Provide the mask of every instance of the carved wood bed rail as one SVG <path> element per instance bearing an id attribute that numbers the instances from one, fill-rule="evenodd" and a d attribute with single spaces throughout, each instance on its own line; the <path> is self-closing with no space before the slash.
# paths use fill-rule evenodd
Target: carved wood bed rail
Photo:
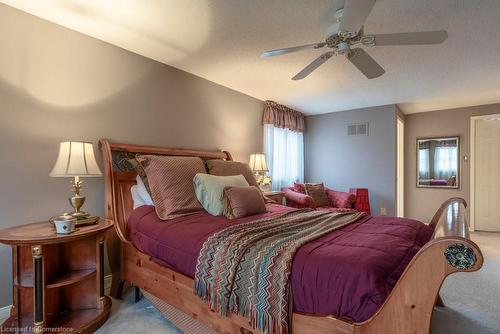
<path id="1" fill-rule="evenodd" d="M 433 237 L 414 257 L 379 310 L 367 322 L 355 323 L 332 316 L 321 316 L 293 313 L 292 328 L 294 334 L 367 333 L 429 333 L 433 310 L 438 300 L 440 287 L 447 276 L 456 272 L 469 272 L 479 270 L 483 263 L 483 256 L 478 246 L 470 240 L 466 214 L 466 202 L 460 198 L 451 198 L 440 206 L 430 223 L 435 229 Z M 193 279 L 156 263 L 147 255 L 141 252 L 127 239 L 126 226 L 133 205 L 129 188 L 135 183 L 136 174 L 127 163 L 127 159 L 138 153 L 191 156 L 195 156 L 207 159 L 224 159 L 231 160 L 231 154 L 223 151 L 199 151 L 112 143 L 101 139 L 100 144 L 104 162 L 105 192 L 105 206 L 106 218 L 114 220 L 116 237 L 107 239 L 108 253 L 113 276 L 111 295 L 116 298 L 120 297 L 125 280 L 161 299 L 192 317 L 198 319 L 220 333 L 258 334 L 249 324 L 247 320 L 239 316 L 232 315 L 225 317 L 211 311 L 209 307 L 195 295 Z"/>

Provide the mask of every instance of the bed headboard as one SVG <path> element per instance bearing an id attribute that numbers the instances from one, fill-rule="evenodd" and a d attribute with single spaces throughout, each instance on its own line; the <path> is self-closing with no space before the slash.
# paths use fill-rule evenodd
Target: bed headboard
<path id="1" fill-rule="evenodd" d="M 113 220 L 115 224 L 115 229 L 119 238 L 124 242 L 128 242 L 126 235 L 127 221 L 133 208 L 133 204 L 130 189 L 135 183 L 135 179 L 137 174 L 128 160 L 133 158 L 138 154 L 149 154 L 175 156 L 182 156 L 199 157 L 205 160 L 216 159 L 232 160 L 230 153 L 226 151 L 209 151 L 147 146 L 136 145 L 110 142 L 109 140 L 101 139 L 99 144 L 103 159 L 104 169 L 105 197 L 105 218 Z"/>

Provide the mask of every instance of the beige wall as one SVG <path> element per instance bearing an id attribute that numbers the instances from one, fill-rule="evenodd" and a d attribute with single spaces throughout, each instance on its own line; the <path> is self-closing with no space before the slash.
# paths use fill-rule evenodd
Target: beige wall
<path id="1" fill-rule="evenodd" d="M 430 112 L 406 115 L 405 120 L 405 216 L 428 222 L 441 203 L 451 197 L 463 197 L 468 203 L 470 199 L 470 161 L 464 161 L 464 156 L 470 156 L 470 120 L 471 116 L 483 115 L 500 113 L 500 104 L 487 105 Z M 461 185 L 460 189 L 444 189 L 416 188 L 416 137 L 448 136 L 449 135 L 459 135 L 461 138 L 461 155 L 460 159 L 461 167 Z"/>
<path id="2" fill-rule="evenodd" d="M 125 142 L 191 148 L 229 150 L 237 160 L 247 160 L 251 152 L 262 151 L 261 101 L 168 66 L 164 65 L 10 8 L 0 4 L 0 185 L 0 228 L 42 220 L 69 209 L 67 198 L 70 194 L 68 179 L 56 179 L 47 177 L 57 156 L 58 142 L 66 140 L 84 140 L 96 143 L 102 137 Z M 0 295 L 0 307 L 11 303 L 10 268 L 10 247 L 0 245 Z M 84 194 L 88 197 L 85 210 L 103 215 L 103 179 L 84 179 Z"/>

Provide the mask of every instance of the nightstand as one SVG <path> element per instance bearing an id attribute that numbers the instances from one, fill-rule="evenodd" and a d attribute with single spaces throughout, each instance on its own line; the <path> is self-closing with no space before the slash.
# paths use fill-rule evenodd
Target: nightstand
<path id="1" fill-rule="evenodd" d="M 91 333 L 101 326 L 109 316 L 111 301 L 104 293 L 104 246 L 105 232 L 114 225 L 111 220 L 102 220 L 97 224 L 78 228 L 72 234 L 56 234 L 54 226 L 48 222 L 43 222 L 13 227 L 0 230 L 0 242 L 12 246 L 13 280 L 13 305 L 9 317 L 1 326 L 1 332 L 17 332 L 31 327 L 33 333 L 58 332 L 71 333 Z"/>
<path id="2" fill-rule="evenodd" d="M 281 191 L 265 191 L 263 192 L 264 196 L 265 196 L 277 202 L 278 204 L 285 205 L 284 202 L 284 193 Z"/>

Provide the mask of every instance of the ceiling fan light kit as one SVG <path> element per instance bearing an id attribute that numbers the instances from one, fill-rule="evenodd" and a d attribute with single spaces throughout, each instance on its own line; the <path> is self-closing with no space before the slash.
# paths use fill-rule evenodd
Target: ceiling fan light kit
<path id="1" fill-rule="evenodd" d="M 418 32 L 365 35 L 363 26 L 367 18 L 375 4 L 376 0 L 346 0 L 344 8 L 337 10 L 335 14 L 336 22 L 327 29 L 325 42 L 316 43 L 293 47 L 266 51 L 261 54 L 261 58 L 286 54 L 304 50 L 317 49 L 325 47 L 333 49 L 322 54 L 293 77 L 292 80 L 302 80 L 333 56 L 340 55 L 345 55 L 348 60 L 362 73 L 369 79 L 377 78 L 386 72 L 365 50 L 359 47 L 351 48 L 354 46 L 363 46 L 368 47 L 379 46 L 424 45 L 440 44 L 446 40 L 448 35 L 445 30 Z"/>

